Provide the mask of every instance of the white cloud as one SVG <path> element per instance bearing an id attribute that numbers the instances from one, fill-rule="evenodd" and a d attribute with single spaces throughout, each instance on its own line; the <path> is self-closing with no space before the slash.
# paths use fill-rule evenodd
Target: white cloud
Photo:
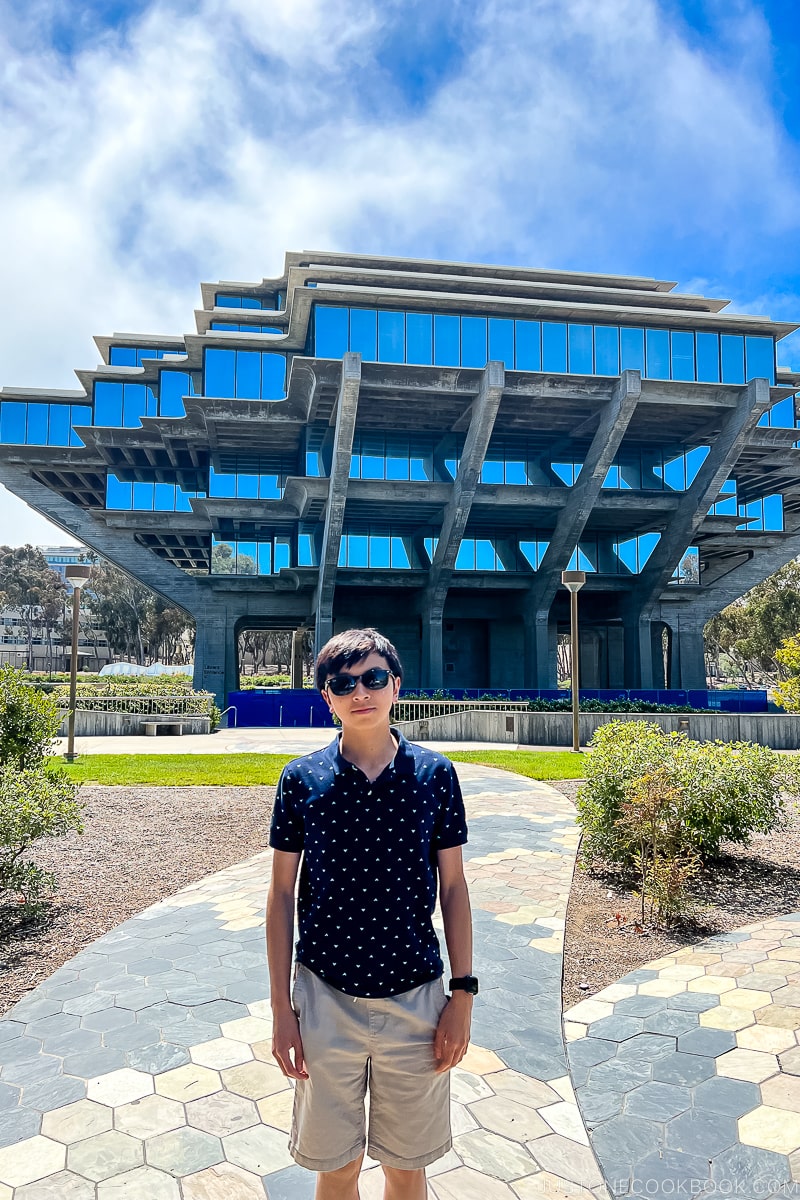
<path id="1" fill-rule="evenodd" d="M 4 319 L 0 327 L 0 384 L 72 386 L 71 369 L 96 361 L 90 334 L 115 330 L 180 332 L 190 327 L 200 279 L 254 279 L 280 272 L 285 249 L 335 248 L 666 274 L 676 279 L 689 248 L 705 258 L 688 269 L 722 280 L 739 274 L 752 251 L 796 233 L 799 216 L 796 154 L 772 114 L 763 85 L 772 49 L 759 6 L 741 0 L 726 17 L 727 53 L 712 54 L 652 0 L 495 0 L 451 5 L 463 49 L 448 77 L 420 106 L 402 106 L 402 80 L 391 79 L 391 37 L 413 30 L 420 4 L 358 0 L 198 0 L 192 5 L 156 0 L 124 29 L 86 40 L 69 59 L 40 44 L 34 32 L 52 9 L 47 0 L 23 9 L 0 3 L 0 103 L 5 107 L 0 142 L 5 177 L 0 212 L 8 237 L 2 262 Z"/>

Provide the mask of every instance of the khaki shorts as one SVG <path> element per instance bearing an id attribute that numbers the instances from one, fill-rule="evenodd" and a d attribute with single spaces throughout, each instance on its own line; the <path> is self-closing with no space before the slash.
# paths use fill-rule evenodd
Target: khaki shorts
<path id="1" fill-rule="evenodd" d="M 291 999 L 299 1021 L 308 1079 L 296 1082 L 292 1126 L 289 1149 L 298 1164 L 319 1173 L 339 1169 L 358 1157 L 366 1145 L 369 1156 L 387 1166 L 410 1170 L 424 1167 L 444 1155 L 452 1145 L 449 1104 L 449 1072 L 434 1074 L 433 1040 L 438 1020 L 447 1002 L 441 978 L 390 998 L 354 998 L 332 987 L 299 963 Z M 366 1140 L 365 1098 L 369 1087 L 369 1136 Z"/>

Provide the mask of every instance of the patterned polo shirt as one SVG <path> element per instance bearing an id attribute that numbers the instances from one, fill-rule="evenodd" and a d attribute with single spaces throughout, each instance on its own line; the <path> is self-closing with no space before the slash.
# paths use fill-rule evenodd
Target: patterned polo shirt
<path id="1" fill-rule="evenodd" d="M 443 966 L 439 944 L 432 922 L 438 889 L 437 851 L 467 842 L 466 817 L 459 783 L 452 763 L 442 755 L 406 741 L 398 729 L 392 730 L 399 746 L 394 760 L 373 783 L 360 769 L 341 756 L 338 736 L 327 748 L 287 763 L 279 781 L 270 833 L 272 848 L 302 854 L 298 896 L 297 959 L 334 987 L 356 997 L 381 997 L 400 993 L 442 976 Z"/>

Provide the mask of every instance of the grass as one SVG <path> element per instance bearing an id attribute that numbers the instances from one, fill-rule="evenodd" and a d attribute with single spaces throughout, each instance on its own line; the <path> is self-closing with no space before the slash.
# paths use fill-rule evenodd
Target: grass
<path id="1" fill-rule="evenodd" d="M 83 755 L 65 768 L 76 782 L 112 785 L 161 786 L 222 785 L 229 786 L 275 785 L 284 766 L 294 755 L 244 753 L 225 755 L 215 754 Z M 453 760 L 491 766 L 539 780 L 555 780 L 584 777 L 583 756 L 561 751 L 501 751 L 454 751 L 450 756 Z M 54 763 L 62 762 L 61 758 L 53 758 Z"/>

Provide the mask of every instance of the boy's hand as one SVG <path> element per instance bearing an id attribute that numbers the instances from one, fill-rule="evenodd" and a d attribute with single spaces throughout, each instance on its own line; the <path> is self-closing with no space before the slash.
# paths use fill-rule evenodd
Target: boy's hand
<path id="1" fill-rule="evenodd" d="M 437 1062 L 434 1073 L 441 1073 L 451 1069 L 459 1063 L 466 1053 L 469 1045 L 472 1003 L 472 997 L 462 993 L 456 993 L 448 1002 L 440 1017 L 434 1040 L 434 1055 Z"/>
<path id="2" fill-rule="evenodd" d="M 294 1011 L 289 1010 L 284 1013 L 273 1015 L 272 1053 L 282 1072 L 286 1077 L 299 1080 L 309 1079 L 304 1067 L 304 1056 L 298 1021 Z"/>

